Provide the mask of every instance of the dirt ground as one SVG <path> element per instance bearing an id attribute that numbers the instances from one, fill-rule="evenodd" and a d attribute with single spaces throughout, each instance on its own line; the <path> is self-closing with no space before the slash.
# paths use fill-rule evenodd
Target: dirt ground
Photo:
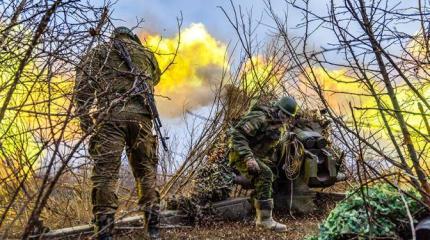
<path id="1" fill-rule="evenodd" d="M 284 233 L 274 233 L 270 231 L 259 231 L 255 229 L 252 221 L 248 222 L 217 223 L 206 226 L 198 226 L 194 228 L 184 229 L 173 229 L 162 232 L 164 239 L 232 239 L 258 239 L 264 240 L 287 239 L 289 240 L 304 239 L 305 236 L 315 234 L 318 229 L 318 225 L 321 219 L 320 217 L 310 216 L 303 216 L 295 219 L 291 217 L 285 217 L 279 220 L 288 226 L 288 232 Z"/>
<path id="2" fill-rule="evenodd" d="M 162 231 L 162 239 L 177 240 L 181 239 L 202 240 L 219 240 L 223 239 L 264 240 L 299 240 L 303 239 L 307 236 L 312 235 L 317 233 L 319 224 L 327 214 L 319 213 L 319 214 L 293 217 L 294 216 L 276 216 L 274 218 L 287 225 L 288 229 L 287 233 L 274 233 L 270 231 L 258 230 L 254 229 L 254 222 L 249 220 L 248 221 L 230 222 L 218 222 L 204 223 L 191 227 L 164 229 Z M 133 234 L 125 234 L 121 236 L 118 236 L 114 239 L 143 239 L 143 236 L 137 232 Z"/>
<path id="3" fill-rule="evenodd" d="M 316 202 L 317 210 L 314 214 L 293 216 L 286 213 L 275 213 L 274 218 L 287 225 L 288 231 L 284 233 L 274 233 L 270 231 L 258 230 L 254 228 L 254 224 L 253 220 L 232 222 L 204 222 L 198 225 L 191 227 L 175 228 L 162 230 L 162 239 L 175 240 L 189 239 L 194 240 L 219 240 L 224 239 L 251 240 L 302 240 L 307 236 L 314 235 L 318 232 L 319 224 L 323 221 L 330 211 L 336 206 L 336 201 L 329 199 L 321 199 Z M 115 239 L 143 239 L 142 235 L 136 232 L 133 234 L 126 234 L 118 237 Z"/>

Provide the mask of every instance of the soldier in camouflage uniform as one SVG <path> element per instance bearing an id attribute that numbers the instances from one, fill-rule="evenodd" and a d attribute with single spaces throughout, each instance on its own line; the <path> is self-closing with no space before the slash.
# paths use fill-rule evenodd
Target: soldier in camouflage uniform
<path id="1" fill-rule="evenodd" d="M 91 180 L 93 184 L 92 196 L 93 211 L 98 239 L 108 240 L 112 238 L 114 215 L 118 205 L 118 198 L 115 192 L 123 149 L 126 148 L 126 153 L 135 178 L 138 197 L 138 205 L 145 215 L 147 230 L 151 239 L 159 239 L 159 194 L 156 188 L 156 173 L 158 161 L 157 152 L 157 139 L 152 132 L 152 118 L 143 97 L 139 95 L 131 97 L 124 98 L 124 94 L 133 87 L 134 77 L 121 57 L 118 50 L 113 46 L 113 41 L 117 40 L 124 44 L 130 54 L 137 73 L 145 73 L 151 79 L 146 83 L 152 88 L 158 83 L 161 75 L 158 64 L 152 52 L 143 46 L 135 35 L 128 28 L 120 27 L 114 30 L 111 41 L 94 47 L 83 59 L 82 63 L 77 69 L 75 93 L 76 112 L 80 119 L 81 127 L 86 134 L 93 130 L 89 143 L 89 152 L 94 164 Z M 95 106 L 97 112 L 91 115 L 89 110 Z"/>
<path id="2" fill-rule="evenodd" d="M 272 189 L 272 183 L 274 180 L 274 175 L 271 169 L 276 167 L 276 161 L 273 157 L 274 150 L 282 136 L 287 136 L 285 130 L 288 123 L 296 113 L 297 109 L 297 103 L 292 97 L 284 97 L 272 106 L 254 106 L 235 126 L 230 129 L 230 151 L 229 156 L 230 164 L 252 183 L 255 189 L 254 201 L 254 206 L 256 210 L 256 226 L 280 232 L 286 231 L 286 226 L 273 220 L 272 215 L 273 206 Z"/>

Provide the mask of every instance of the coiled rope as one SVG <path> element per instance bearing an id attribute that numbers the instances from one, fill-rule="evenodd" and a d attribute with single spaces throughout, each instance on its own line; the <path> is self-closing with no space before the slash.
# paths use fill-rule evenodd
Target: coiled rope
<path id="1" fill-rule="evenodd" d="M 285 151 L 283 155 L 284 159 L 284 163 L 282 167 L 285 173 L 286 177 L 290 180 L 294 180 L 299 176 L 300 170 L 305 153 L 304 147 L 302 143 L 296 138 L 295 137 L 291 139 L 284 143 L 284 151 Z"/>

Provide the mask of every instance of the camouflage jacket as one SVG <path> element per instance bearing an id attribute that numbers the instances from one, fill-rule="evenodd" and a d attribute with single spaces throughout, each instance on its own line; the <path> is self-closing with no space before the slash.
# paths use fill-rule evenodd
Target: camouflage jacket
<path id="1" fill-rule="evenodd" d="M 230 136 L 230 140 L 229 145 L 234 157 L 229 161 L 232 162 L 244 159 L 247 157 L 256 157 L 265 159 L 271 155 L 282 136 L 285 131 L 285 127 L 281 121 L 276 118 L 272 109 L 273 108 L 260 106 L 251 109 L 246 115 L 242 117 L 236 125 L 229 130 Z"/>
<path id="2" fill-rule="evenodd" d="M 81 116 L 87 114 L 94 103 L 96 103 L 96 108 L 101 110 L 105 108 L 115 99 L 121 94 L 126 92 L 133 87 L 134 79 L 134 75 L 130 73 L 129 69 L 125 63 L 121 58 L 118 51 L 113 46 L 113 42 L 111 41 L 94 47 L 83 59 L 76 69 L 75 100 L 76 113 Z M 143 73 L 150 76 L 152 81 L 148 81 L 148 85 L 152 88 L 160 81 L 160 69 L 153 53 L 141 45 L 129 39 L 121 39 L 131 56 L 133 64 L 137 68 L 134 73 Z M 119 111 L 133 112 L 149 114 L 149 112 L 141 97 L 131 99 L 126 103 L 122 104 L 112 109 L 112 116 Z"/>

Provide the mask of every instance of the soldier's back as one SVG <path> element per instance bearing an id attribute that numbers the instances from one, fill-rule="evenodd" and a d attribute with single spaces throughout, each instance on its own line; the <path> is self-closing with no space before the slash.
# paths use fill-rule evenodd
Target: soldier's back
<path id="1" fill-rule="evenodd" d="M 84 67 L 88 70 L 90 77 L 89 81 L 91 81 L 93 86 L 96 90 L 98 108 L 104 108 L 117 98 L 131 89 L 135 80 L 136 74 L 149 76 L 149 78 L 144 78 L 151 89 L 159 82 L 160 76 L 160 71 L 156 60 L 153 53 L 141 45 L 131 40 L 125 39 L 120 41 L 125 46 L 131 57 L 132 62 L 135 68 L 132 74 L 129 68 L 122 58 L 112 42 L 106 42 L 97 46 L 87 55 L 88 61 L 88 65 Z M 120 106 L 117 106 L 111 111 L 116 112 L 120 111 L 149 114 L 142 98 L 133 97 Z"/>

